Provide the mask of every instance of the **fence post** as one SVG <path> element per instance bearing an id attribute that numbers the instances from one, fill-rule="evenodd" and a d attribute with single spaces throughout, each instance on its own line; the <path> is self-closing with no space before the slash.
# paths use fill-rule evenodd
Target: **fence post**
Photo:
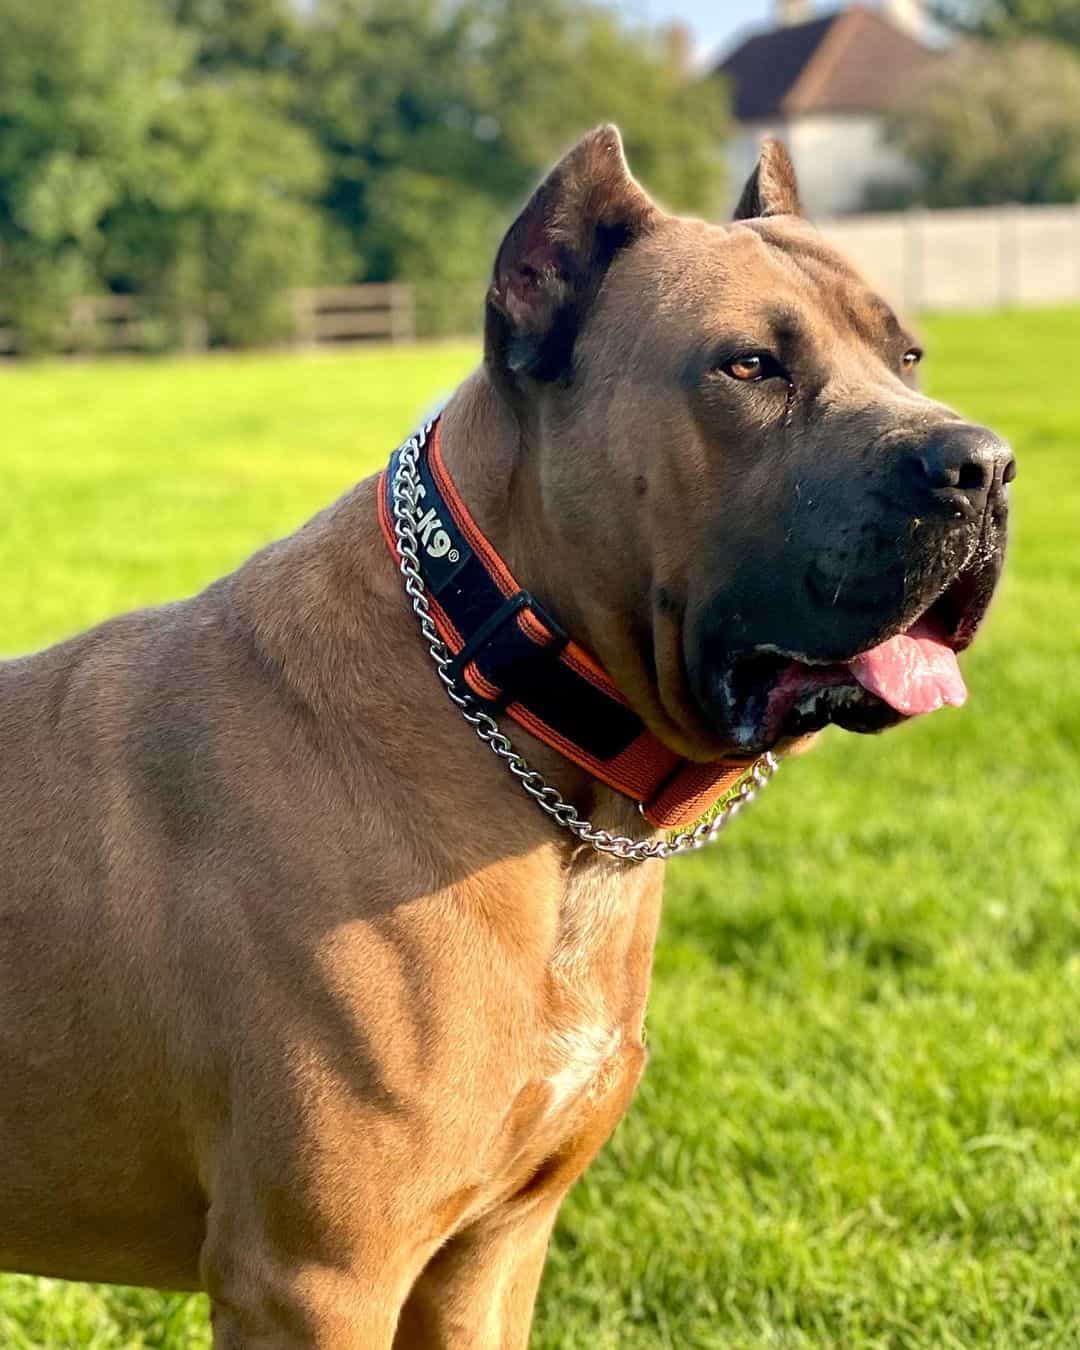
<path id="1" fill-rule="evenodd" d="M 97 346 L 96 317 L 93 297 L 79 297 L 71 301 L 68 316 L 67 340 L 73 353 L 80 354 L 91 351 Z"/>
<path id="2" fill-rule="evenodd" d="M 294 345 L 298 347 L 309 347 L 315 344 L 315 312 L 316 304 L 315 293 L 308 289 L 294 289 L 290 297 L 292 306 L 294 330 L 293 335 Z"/>
<path id="3" fill-rule="evenodd" d="M 209 325 L 206 316 L 192 313 L 182 315 L 180 322 L 180 333 L 182 350 L 187 353 L 205 352 L 209 347 Z"/>
<path id="4" fill-rule="evenodd" d="M 1073 275 L 1073 286 L 1071 298 L 1075 300 L 1080 298 L 1080 200 L 1074 206 L 1072 249 L 1074 264 L 1072 271 Z"/>
<path id="5" fill-rule="evenodd" d="M 390 294 L 390 342 L 411 341 L 415 336 L 415 302 L 413 286 L 409 283 L 395 283 Z"/>

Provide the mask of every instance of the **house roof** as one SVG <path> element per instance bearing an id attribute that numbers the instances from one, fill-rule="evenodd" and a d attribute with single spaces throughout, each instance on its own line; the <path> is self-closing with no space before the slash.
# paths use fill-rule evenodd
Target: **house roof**
<path id="1" fill-rule="evenodd" d="M 714 70 L 732 84 L 734 113 L 738 121 L 753 122 L 823 112 L 877 112 L 889 107 L 938 54 L 880 14 L 861 5 L 853 5 L 839 12 L 804 23 L 782 26 L 751 37 L 736 48 Z"/>

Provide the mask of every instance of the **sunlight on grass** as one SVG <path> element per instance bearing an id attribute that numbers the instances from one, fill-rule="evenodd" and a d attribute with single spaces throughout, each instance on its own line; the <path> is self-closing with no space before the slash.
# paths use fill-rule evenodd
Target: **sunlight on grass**
<path id="1" fill-rule="evenodd" d="M 540 1348 L 1075 1346 L 1080 1322 L 1080 977 L 1078 609 L 1080 598 L 1080 418 L 1072 378 L 1080 342 L 1080 312 L 933 319 L 927 323 L 932 391 L 1012 438 L 1018 455 L 1015 541 L 1006 582 L 983 639 L 965 660 L 970 706 L 874 740 L 830 734 L 819 752 L 789 765 L 760 803 L 712 852 L 673 864 L 649 1022 L 652 1063 L 632 1113 L 566 1207 L 545 1279 L 534 1344 Z M 466 344 L 310 359 L 285 356 L 9 369 L 0 373 L 0 453 L 8 507 L 0 540 L 0 648 L 12 654 L 48 642 L 119 610 L 188 594 L 379 466 L 421 410 L 458 380 L 476 357 Z M 0 1347 L 192 1347 L 207 1343 L 203 1300 L 10 1277 L 0 1279 Z"/>

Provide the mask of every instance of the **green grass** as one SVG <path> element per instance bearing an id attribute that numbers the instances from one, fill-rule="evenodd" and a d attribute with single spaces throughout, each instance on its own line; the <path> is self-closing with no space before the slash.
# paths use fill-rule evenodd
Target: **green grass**
<path id="1" fill-rule="evenodd" d="M 759 806 L 713 851 L 673 865 L 649 1022 L 652 1063 L 632 1113 L 565 1208 L 545 1280 L 534 1343 L 540 1347 L 1080 1347 L 1080 699 L 1080 415 L 1071 378 L 1080 348 L 1080 311 L 931 320 L 933 391 L 1012 437 L 1021 463 L 1008 579 L 982 640 L 966 660 L 970 706 L 874 740 L 831 734 L 818 752 L 788 766 Z M 381 463 L 414 414 L 472 364 L 471 348 L 450 346 L 313 360 L 267 357 L 186 363 L 45 366 L 0 372 L 0 449 L 6 508 L 0 539 L 0 649 L 25 651 L 126 607 L 192 591 Z M 202 1299 L 0 1277 L 0 1347 L 192 1347 L 207 1343 Z"/>

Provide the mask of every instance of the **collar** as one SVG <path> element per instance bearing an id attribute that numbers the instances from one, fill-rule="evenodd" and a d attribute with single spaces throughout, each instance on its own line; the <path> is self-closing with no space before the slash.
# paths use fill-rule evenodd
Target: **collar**
<path id="1" fill-rule="evenodd" d="M 662 743 L 642 722 L 595 659 L 569 636 L 540 602 L 519 584 L 475 522 L 450 477 L 441 455 L 440 424 L 436 422 L 418 459 L 423 501 L 418 528 L 420 569 L 429 594 L 431 614 L 440 635 L 455 658 L 451 669 L 459 686 L 492 714 L 504 714 L 602 783 L 638 803 L 648 823 L 660 829 L 679 829 L 698 819 L 743 776 L 753 761 L 742 759 L 700 764 L 681 758 Z M 380 525 L 393 559 L 398 559 L 391 509 L 390 484 L 400 450 L 380 477 L 378 497 Z"/>

